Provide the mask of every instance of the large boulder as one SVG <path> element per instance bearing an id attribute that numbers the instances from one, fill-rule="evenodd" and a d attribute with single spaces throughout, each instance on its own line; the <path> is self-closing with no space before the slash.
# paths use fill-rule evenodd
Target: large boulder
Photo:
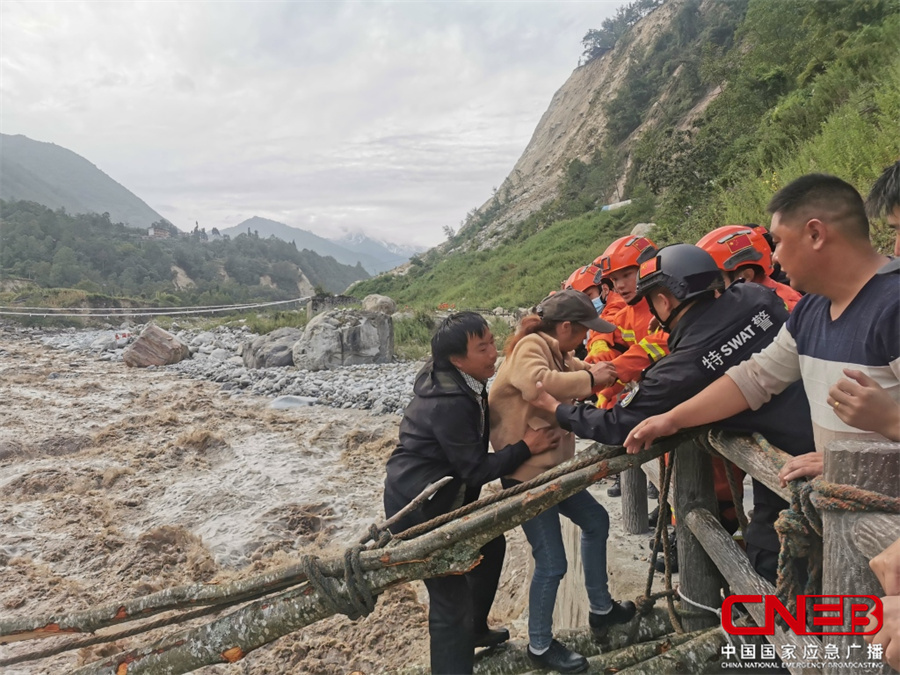
<path id="1" fill-rule="evenodd" d="M 347 365 L 386 363 L 393 361 L 394 336 L 391 316 L 380 312 L 370 312 L 351 309 L 342 309 L 322 313 L 309 322 L 301 339 L 293 346 L 293 360 L 296 367 L 311 370 L 321 370 Z"/>
<path id="2" fill-rule="evenodd" d="M 179 341 L 174 335 L 160 328 L 153 323 L 149 323 L 134 342 L 123 351 L 123 362 L 130 367 L 138 367 L 159 366 L 178 363 L 189 355 L 189 347 Z"/>
<path id="3" fill-rule="evenodd" d="M 656 223 L 638 223 L 631 229 L 631 236 L 638 236 L 649 237 L 651 233 L 655 227 Z"/>
<path id="4" fill-rule="evenodd" d="M 395 301 L 385 295 L 371 294 L 363 298 L 362 305 L 363 310 L 369 312 L 381 312 L 387 314 L 394 314 L 397 310 Z"/>
<path id="5" fill-rule="evenodd" d="M 302 337 L 303 333 L 301 329 L 289 327 L 282 327 L 242 345 L 242 354 L 244 365 L 248 368 L 280 367 L 293 365 L 292 349 L 295 343 Z"/>

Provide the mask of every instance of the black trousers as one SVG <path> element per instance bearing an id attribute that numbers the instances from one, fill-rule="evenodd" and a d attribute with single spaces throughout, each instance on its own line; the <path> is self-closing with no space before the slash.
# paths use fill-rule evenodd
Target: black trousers
<path id="1" fill-rule="evenodd" d="M 496 594 L 506 549 L 505 537 L 501 535 L 486 544 L 480 549 L 482 556 L 480 563 L 467 573 L 424 580 L 429 596 L 429 624 L 431 672 L 436 675 L 456 675 L 473 673 L 475 636 L 488 630 L 487 619 Z M 397 533 L 443 514 L 426 502 L 424 506 L 392 526 L 390 531 Z M 386 516 L 391 517 L 409 502 L 386 484 L 384 503 Z"/>
<path id="2" fill-rule="evenodd" d="M 477 566 L 466 574 L 428 579 L 424 582 L 429 593 L 429 622 L 431 669 L 433 674 L 449 674 L 472 673 L 474 665 L 474 636 L 488 630 L 487 618 L 496 593 L 506 548 L 505 538 L 502 534 L 481 548 L 483 558 Z"/>

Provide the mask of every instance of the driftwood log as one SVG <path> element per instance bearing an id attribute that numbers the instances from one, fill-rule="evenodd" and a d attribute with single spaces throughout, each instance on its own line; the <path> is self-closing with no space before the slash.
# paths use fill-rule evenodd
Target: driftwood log
<path id="1" fill-rule="evenodd" d="M 665 636 L 673 630 L 665 611 L 661 609 L 654 609 L 646 616 L 632 620 L 629 624 L 611 627 L 605 640 L 601 643 L 594 642 L 588 630 L 559 630 L 556 637 L 570 648 L 590 659 L 603 659 L 608 653 L 612 653 L 632 645 L 667 639 Z M 532 670 L 535 664 L 526 656 L 527 641 L 514 641 L 499 649 L 489 650 L 476 657 L 475 675 L 510 675 Z M 416 670 L 416 675 L 428 672 Z"/>
<path id="2" fill-rule="evenodd" d="M 659 654 L 617 672 L 623 675 L 662 675 L 685 674 L 691 675 L 707 671 L 710 667 L 721 662 L 720 652 L 722 647 L 726 642 L 726 637 L 722 629 L 709 629 L 692 633 L 695 637 Z"/>

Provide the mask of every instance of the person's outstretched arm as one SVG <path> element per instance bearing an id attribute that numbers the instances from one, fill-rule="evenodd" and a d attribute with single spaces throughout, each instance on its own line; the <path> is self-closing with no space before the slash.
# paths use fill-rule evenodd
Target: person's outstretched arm
<path id="1" fill-rule="evenodd" d="M 629 454 L 634 454 L 649 447 L 657 438 L 671 435 L 683 429 L 712 423 L 736 415 L 750 407 L 745 397 L 734 381 L 727 375 L 723 375 L 699 393 L 664 414 L 650 417 L 637 425 L 628 435 L 624 444 Z"/>

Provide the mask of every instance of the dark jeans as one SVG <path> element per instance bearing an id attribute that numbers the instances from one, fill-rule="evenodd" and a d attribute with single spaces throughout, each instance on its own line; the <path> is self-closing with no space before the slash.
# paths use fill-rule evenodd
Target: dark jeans
<path id="1" fill-rule="evenodd" d="M 585 585 L 592 612 L 607 612 L 613 605 L 608 589 L 607 558 L 606 552 L 609 527 L 608 512 L 586 490 L 573 495 L 521 525 L 531 547 L 535 565 L 529 592 L 529 641 L 534 650 L 542 650 L 550 647 L 552 639 L 552 620 L 559 584 L 567 570 L 567 560 L 561 531 L 560 516 L 565 516 L 581 528 L 581 550 Z M 515 480 L 505 478 L 500 480 L 504 488 L 517 484 Z"/>

